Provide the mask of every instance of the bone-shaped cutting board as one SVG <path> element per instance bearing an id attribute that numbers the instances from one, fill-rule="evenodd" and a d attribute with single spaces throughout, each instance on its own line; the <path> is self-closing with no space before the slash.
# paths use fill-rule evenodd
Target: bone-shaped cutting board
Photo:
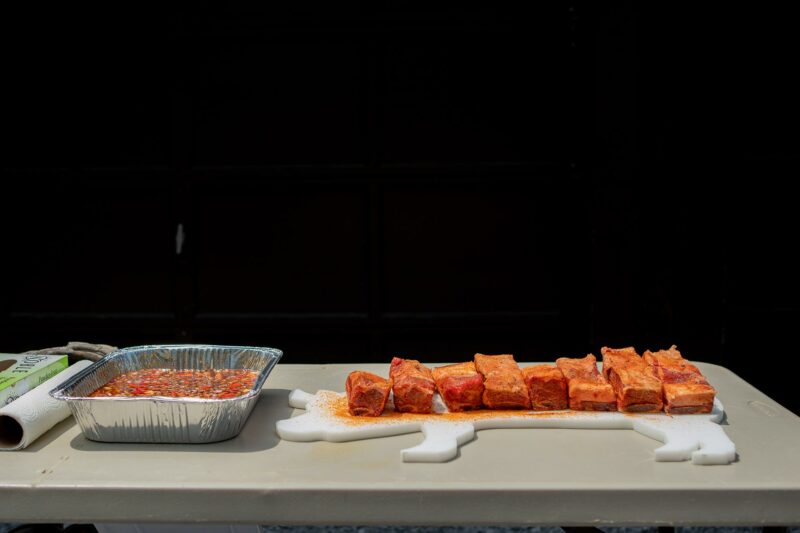
<path id="1" fill-rule="evenodd" d="M 516 428 L 613 429 L 630 429 L 665 444 L 655 450 L 655 461 L 683 461 L 691 459 L 694 464 L 707 465 L 732 463 L 736 457 L 735 446 L 720 426 L 724 413 L 722 404 L 716 399 L 711 413 L 691 415 L 668 415 L 664 413 L 638 413 L 567 411 L 538 412 L 534 411 L 496 411 L 490 410 L 449 413 L 438 395 L 434 395 L 434 414 L 399 413 L 395 411 L 390 398 L 382 417 L 355 417 L 348 413 L 346 396 L 342 393 L 322 390 L 313 395 L 298 389 L 290 393 L 289 406 L 306 410 L 304 414 L 276 422 L 276 431 L 283 440 L 303 442 L 322 440 L 333 442 L 342 442 L 417 432 L 422 432 L 425 438 L 420 445 L 400 451 L 403 462 L 444 462 L 456 457 L 459 446 L 473 439 L 477 430 L 486 429 Z"/>

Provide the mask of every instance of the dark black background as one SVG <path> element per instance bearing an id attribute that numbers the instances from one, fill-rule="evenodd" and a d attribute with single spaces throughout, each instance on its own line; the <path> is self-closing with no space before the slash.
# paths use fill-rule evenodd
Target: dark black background
<path id="1" fill-rule="evenodd" d="M 0 310 L 0 351 L 18 351 L 82 340 L 120 345 L 193 341 L 282 347 L 286 362 L 386 362 L 395 354 L 432 362 L 466 360 L 474 353 L 514 353 L 519 361 L 545 361 L 597 351 L 603 345 L 658 349 L 676 343 L 687 358 L 726 365 L 788 407 L 800 411 L 794 387 L 800 294 L 794 257 L 796 200 L 790 189 L 798 174 L 798 45 L 792 17 L 771 5 L 590 5 L 571 2 L 376 2 L 271 2 L 246 10 L 195 7 L 189 12 L 34 10 L 4 13 L 3 83 L 2 300 Z M 185 236 L 180 255 L 175 252 L 179 224 Z"/>

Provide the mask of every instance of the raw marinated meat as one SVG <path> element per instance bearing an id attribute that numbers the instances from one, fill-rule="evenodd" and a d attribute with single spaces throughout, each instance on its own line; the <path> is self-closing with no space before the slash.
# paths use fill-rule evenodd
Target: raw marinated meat
<path id="1" fill-rule="evenodd" d="M 390 370 L 390 377 L 393 383 L 392 389 L 395 410 L 400 412 L 419 413 L 431 413 L 433 395 L 435 391 L 435 383 L 430 369 L 422 365 L 419 361 L 394 357 L 391 363 Z"/>
<path id="2" fill-rule="evenodd" d="M 568 392 L 570 409 L 592 411 L 613 411 L 617 410 L 616 396 L 612 387 L 599 371 L 594 354 L 589 354 L 583 358 L 560 358 L 556 360 L 556 364 L 568 381 Z"/>
<path id="3" fill-rule="evenodd" d="M 467 362 L 434 368 L 432 372 L 438 392 L 450 411 L 457 412 L 468 410 L 480 409 L 483 405 L 482 398 L 484 391 L 484 380 L 482 375 L 477 372 L 474 362 Z"/>
<path id="4" fill-rule="evenodd" d="M 568 409 L 567 381 L 562 372 L 555 365 L 536 365 L 522 369 L 523 377 L 528 389 L 532 409 L 537 411 L 556 410 Z"/>
<path id="5" fill-rule="evenodd" d="M 349 374 L 346 383 L 346 391 L 348 403 L 349 413 L 356 416 L 380 416 L 383 411 L 392 387 L 391 381 L 371 373 L 360 371 L 354 371 Z"/>
<path id="6" fill-rule="evenodd" d="M 476 354 L 474 360 L 476 368 L 484 377 L 484 383 L 483 404 L 490 409 L 530 409 L 530 400 L 521 370 L 515 361 L 512 355 L 492 355 Z"/>
<path id="7" fill-rule="evenodd" d="M 653 368 L 640 357 L 633 347 L 615 349 L 603 347 L 601 351 L 603 358 L 603 374 L 612 386 L 617 398 L 617 406 L 620 411 L 633 412 L 657 412 L 663 410 L 662 391 L 662 385 Z"/>
<path id="8" fill-rule="evenodd" d="M 671 414 L 686 414 L 709 413 L 712 409 L 716 391 L 708 382 L 697 367 L 682 357 L 674 344 L 670 349 L 655 352 L 645 351 L 643 360 L 653 368 L 662 382 L 665 411 Z"/>

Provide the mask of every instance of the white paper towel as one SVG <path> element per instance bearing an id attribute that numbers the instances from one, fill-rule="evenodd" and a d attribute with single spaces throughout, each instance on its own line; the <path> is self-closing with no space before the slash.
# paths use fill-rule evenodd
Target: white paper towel
<path id="1" fill-rule="evenodd" d="M 20 450 L 26 447 L 55 425 L 70 416 L 71 412 L 66 402 L 52 398 L 48 393 L 53 389 L 81 370 L 94 363 L 85 360 L 77 362 L 4 407 L 0 408 L 0 451 Z"/>

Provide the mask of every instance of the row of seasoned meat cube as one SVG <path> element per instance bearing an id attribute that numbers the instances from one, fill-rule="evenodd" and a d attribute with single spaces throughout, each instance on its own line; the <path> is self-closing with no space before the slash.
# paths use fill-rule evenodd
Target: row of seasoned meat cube
<path id="1" fill-rule="evenodd" d="M 473 361 L 429 369 L 416 360 L 394 358 L 390 367 L 390 376 L 388 380 L 370 373 L 357 371 L 350 374 L 346 385 L 349 409 L 352 415 L 378 416 L 383 410 L 391 390 L 396 411 L 415 413 L 431 413 L 434 394 L 437 390 L 450 412 L 480 409 L 520 409 L 542 411 L 570 409 L 587 411 L 666 412 L 675 414 L 706 413 L 711 411 L 715 392 L 696 367 L 685 360 L 674 346 L 668 350 L 654 352 L 646 351 L 644 357 L 640 357 L 633 348 L 614 349 L 602 347 L 603 371 L 598 370 L 596 358 L 591 353 L 583 358 L 559 358 L 554 365 L 537 365 L 521 369 L 511 355 L 490 355 L 476 354 Z"/>

